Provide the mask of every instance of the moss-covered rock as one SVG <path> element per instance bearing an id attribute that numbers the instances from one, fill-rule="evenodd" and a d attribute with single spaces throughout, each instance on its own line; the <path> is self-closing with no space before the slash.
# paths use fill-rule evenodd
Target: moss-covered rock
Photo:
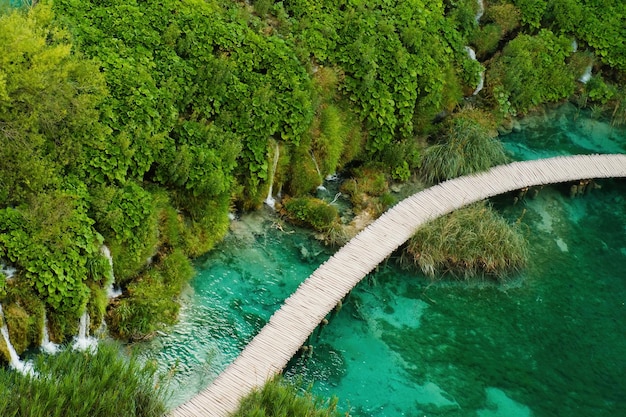
<path id="1" fill-rule="evenodd" d="M 331 227 L 334 223 L 338 222 L 338 212 L 336 208 L 322 200 L 310 197 L 299 197 L 288 199 L 284 202 L 283 209 L 283 213 L 290 220 L 297 224 L 303 225 L 314 229 L 318 231 L 324 231 Z"/>

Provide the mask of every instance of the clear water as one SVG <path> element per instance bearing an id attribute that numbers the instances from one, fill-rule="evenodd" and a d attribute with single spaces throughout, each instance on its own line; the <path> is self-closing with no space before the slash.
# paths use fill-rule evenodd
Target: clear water
<path id="1" fill-rule="evenodd" d="M 528 268 L 506 285 L 484 283 L 430 282 L 421 275 L 399 269 L 393 258 L 356 287 L 339 313 L 330 317 L 330 324 L 311 336 L 314 356 L 295 358 L 285 373 L 312 385 L 314 392 L 324 396 L 338 395 L 341 409 L 355 416 L 465 416 L 488 417 L 564 416 L 626 416 L 626 199 L 626 182 L 608 179 L 585 197 L 569 198 L 569 185 L 546 187 L 535 197 L 513 204 L 513 194 L 500 197 L 493 202 L 509 220 L 523 222 L 531 246 L 532 258 Z M 193 282 L 181 323 L 168 335 L 155 340 L 145 352 L 173 375 L 175 394 L 171 404 L 181 403 L 208 384 L 228 363 L 304 278 L 330 255 L 307 234 L 284 225 L 280 231 L 271 216 L 258 216 L 233 223 L 236 230 L 221 246 L 198 264 L 198 274 Z M 506 146 L 519 160 L 567 153 L 624 152 L 625 133 L 566 108 L 525 122 L 523 132 L 505 137 Z"/>
<path id="2" fill-rule="evenodd" d="M 230 235 L 212 252 L 197 262 L 197 274 L 191 283 L 191 289 L 185 296 L 180 322 L 173 328 L 171 333 L 157 338 L 150 343 L 139 347 L 144 358 L 158 362 L 162 371 L 169 374 L 173 390 L 171 405 L 176 405 L 189 399 L 209 384 L 238 354 L 300 283 L 332 255 L 305 231 L 288 225 L 279 220 L 267 209 L 232 222 Z"/>

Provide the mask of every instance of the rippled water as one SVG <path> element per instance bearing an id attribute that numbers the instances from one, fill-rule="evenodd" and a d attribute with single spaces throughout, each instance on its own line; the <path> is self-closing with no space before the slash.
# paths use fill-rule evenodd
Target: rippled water
<path id="1" fill-rule="evenodd" d="M 296 289 L 298 285 L 329 257 L 330 253 L 306 232 L 292 227 L 275 218 L 269 209 L 232 222 L 230 235 L 210 254 L 197 262 L 198 273 L 191 283 L 191 290 L 186 295 L 180 321 L 169 335 L 159 337 L 148 345 L 140 346 L 143 356 L 160 362 L 161 370 L 172 374 L 173 396 L 170 404 L 175 405 L 188 399 L 205 387 L 230 363 L 280 306 L 283 300 Z"/>
<path id="2" fill-rule="evenodd" d="M 514 205 L 514 193 L 494 199 L 495 206 L 510 220 L 523 222 L 531 247 L 532 259 L 527 269 L 505 286 L 486 283 L 467 284 L 447 281 L 431 283 L 422 276 L 399 269 L 392 258 L 353 290 L 340 313 L 329 317 L 330 324 L 312 335 L 313 356 L 294 358 L 286 374 L 313 385 L 313 391 L 324 396 L 338 395 L 341 408 L 354 416 L 475 416 L 479 417 L 556 416 L 626 416 L 626 232 L 626 183 L 615 180 L 604 180 L 587 195 L 571 198 L 569 184 L 543 188 L 534 199 L 528 196 Z M 271 216 L 254 216 L 233 223 L 234 232 L 218 249 L 199 262 L 182 320 L 170 335 L 157 339 L 145 352 L 173 374 L 175 393 L 172 404 L 180 403 L 208 384 L 226 366 L 296 286 L 330 255 L 307 234 L 276 222 Z M 567 106 L 560 111 L 524 122 L 524 131 L 504 138 L 507 148 L 522 160 L 565 153 L 625 152 L 626 134 L 602 122 L 591 120 Z"/>

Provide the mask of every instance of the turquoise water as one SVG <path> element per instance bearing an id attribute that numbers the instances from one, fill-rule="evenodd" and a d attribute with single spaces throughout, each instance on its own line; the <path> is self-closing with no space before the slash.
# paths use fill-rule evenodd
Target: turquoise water
<path id="1" fill-rule="evenodd" d="M 185 296 L 180 322 L 173 328 L 171 333 L 157 338 L 149 344 L 140 346 L 141 353 L 146 358 L 158 361 L 162 371 L 170 374 L 173 392 L 170 405 L 176 405 L 187 400 L 209 384 L 238 354 L 300 283 L 332 254 L 312 238 L 308 232 L 288 225 L 278 219 L 267 209 L 232 222 L 230 235 L 212 252 L 196 263 L 198 273 L 191 283 L 191 288 Z"/>
<path id="2" fill-rule="evenodd" d="M 555 416 L 626 416 L 626 270 L 626 183 L 607 179 L 587 195 L 570 199 L 568 184 L 543 188 L 536 197 L 513 203 L 514 193 L 494 199 L 495 206 L 511 221 L 521 221 L 531 244 L 531 262 L 524 272 L 504 286 L 484 282 L 471 285 L 447 281 L 432 283 L 419 274 L 401 270 L 393 258 L 357 286 L 337 315 L 330 317 L 330 325 L 312 335 L 313 357 L 294 359 L 285 373 L 313 386 L 313 391 L 324 396 L 338 395 L 341 409 L 355 416 L 475 416 L 480 417 Z M 180 403 L 208 384 L 230 362 L 279 305 L 330 253 L 304 232 L 279 223 L 268 213 L 233 221 L 233 234 L 215 251 L 200 261 L 180 324 L 169 335 L 156 339 L 145 351 L 145 356 L 159 360 L 163 370 L 171 372 L 175 392 L 171 405 Z M 566 107 L 559 112 L 524 122 L 524 131 L 504 138 L 508 150 L 516 153 L 516 159 L 541 157 L 564 153 L 624 152 L 625 134 L 603 122 L 590 120 Z"/>

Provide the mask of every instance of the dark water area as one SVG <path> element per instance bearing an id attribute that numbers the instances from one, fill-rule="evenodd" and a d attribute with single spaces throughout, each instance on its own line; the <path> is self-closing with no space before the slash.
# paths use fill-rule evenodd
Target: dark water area
<path id="1" fill-rule="evenodd" d="M 338 314 L 329 317 L 330 323 L 310 338 L 314 355 L 294 359 L 285 374 L 323 396 L 338 395 L 340 408 L 353 416 L 475 416 L 479 417 L 556 416 L 626 416 L 626 180 L 602 180 L 577 197 L 570 197 L 570 184 L 544 187 L 516 201 L 514 192 L 493 200 L 494 205 L 509 221 L 520 222 L 530 243 L 531 259 L 527 268 L 504 285 L 480 280 L 471 284 L 448 280 L 431 281 L 420 274 L 401 269 L 393 257 L 354 289 Z M 159 338 L 143 348 L 145 357 L 157 360 L 172 376 L 174 395 L 172 405 L 182 402 L 210 383 L 233 359 L 293 290 L 331 254 L 307 233 L 284 224 L 267 212 L 233 221 L 231 236 L 197 265 L 198 273 L 187 296 L 181 322 L 170 334 Z M 502 138 L 514 159 L 531 159 L 569 153 L 625 152 L 626 134 L 602 121 L 594 120 L 567 106 L 558 111 L 522 121 L 522 131 Z"/>

